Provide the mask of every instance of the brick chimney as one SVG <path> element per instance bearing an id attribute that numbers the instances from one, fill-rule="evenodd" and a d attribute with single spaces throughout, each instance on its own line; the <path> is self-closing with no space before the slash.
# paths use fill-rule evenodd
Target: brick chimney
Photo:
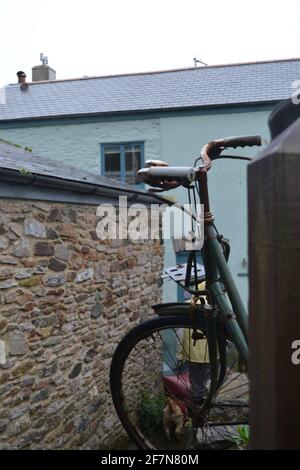
<path id="1" fill-rule="evenodd" d="M 17 75 L 18 79 L 18 83 L 21 84 L 25 84 L 26 82 L 26 74 L 22 71 L 18 71 L 16 75 Z"/>
<path id="2" fill-rule="evenodd" d="M 32 69 L 32 82 L 45 81 L 56 80 L 56 71 L 49 66 L 48 63 L 48 57 L 44 56 L 43 52 L 40 55 L 40 59 L 42 63 L 41 65 L 35 66 Z"/>

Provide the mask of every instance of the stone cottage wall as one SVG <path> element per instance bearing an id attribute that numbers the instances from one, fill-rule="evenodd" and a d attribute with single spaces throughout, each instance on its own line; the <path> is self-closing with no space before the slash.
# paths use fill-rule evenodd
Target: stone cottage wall
<path id="1" fill-rule="evenodd" d="M 161 301 L 161 290 L 159 282 L 163 259 L 163 248 L 159 241 L 149 241 L 139 244 L 128 242 L 99 241 L 96 236 L 96 206 L 0 199 L 0 449 L 69 449 L 112 447 L 122 431 L 112 406 L 108 382 L 111 357 L 115 347 L 122 335 L 137 322 L 151 314 L 151 304 Z"/>

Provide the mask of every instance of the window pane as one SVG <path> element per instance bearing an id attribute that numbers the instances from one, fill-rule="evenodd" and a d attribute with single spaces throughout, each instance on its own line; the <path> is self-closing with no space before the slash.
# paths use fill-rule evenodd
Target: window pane
<path id="1" fill-rule="evenodd" d="M 126 145 L 125 148 L 125 182 L 129 184 L 138 184 L 139 182 L 137 178 L 137 173 L 141 166 L 141 145 Z"/>
<path id="2" fill-rule="evenodd" d="M 105 147 L 104 151 L 105 167 L 105 176 L 119 180 L 120 180 L 121 176 L 120 154 L 120 150 L 119 146 L 115 146 L 113 147 Z"/>

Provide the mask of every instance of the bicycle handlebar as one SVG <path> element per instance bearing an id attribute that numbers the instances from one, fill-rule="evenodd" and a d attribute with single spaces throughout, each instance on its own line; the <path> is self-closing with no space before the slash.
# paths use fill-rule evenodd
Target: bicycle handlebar
<path id="1" fill-rule="evenodd" d="M 196 171 L 208 171 L 211 167 L 213 159 L 220 157 L 221 153 L 227 148 L 259 146 L 261 145 L 261 138 L 258 134 L 252 136 L 248 136 L 232 137 L 211 141 L 204 146 L 201 151 L 201 156 L 204 165 L 198 168 L 186 167 L 168 167 L 166 162 L 150 160 L 146 162 L 147 167 L 139 170 L 138 175 L 139 180 L 153 187 L 161 188 L 159 191 L 173 189 L 181 185 L 188 187 L 195 179 Z"/>
<path id="2" fill-rule="evenodd" d="M 201 157 L 203 161 L 204 165 L 204 169 L 208 171 L 211 167 L 212 162 L 210 161 L 215 157 L 220 156 L 223 150 L 227 148 L 231 148 L 253 146 L 262 146 L 261 137 L 257 135 L 252 136 L 248 136 L 232 137 L 220 139 L 215 140 L 208 143 L 202 148 L 201 153 Z"/>
<path id="3" fill-rule="evenodd" d="M 182 185 L 190 185 L 190 183 L 194 181 L 195 177 L 195 169 L 191 167 L 176 167 L 156 166 L 152 166 L 148 168 L 143 168 L 138 171 L 138 178 L 142 181 L 152 186 L 161 187 L 163 182 L 178 183 L 177 186 Z"/>
<path id="4" fill-rule="evenodd" d="M 228 138 L 220 139 L 214 142 L 219 142 L 226 148 L 246 147 L 257 146 L 261 146 L 261 137 L 258 135 L 255 135 L 251 136 L 229 137 Z"/>

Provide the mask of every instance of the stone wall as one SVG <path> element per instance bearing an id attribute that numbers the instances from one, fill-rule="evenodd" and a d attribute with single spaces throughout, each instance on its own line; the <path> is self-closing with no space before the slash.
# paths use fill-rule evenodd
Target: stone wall
<path id="1" fill-rule="evenodd" d="M 95 449 L 107 446 L 111 448 L 122 431 L 112 406 L 109 387 L 109 369 L 111 357 L 116 345 L 125 332 L 137 322 L 151 314 L 151 304 L 161 301 L 161 290 L 159 282 L 163 259 L 163 248 L 159 241 L 148 241 L 143 244 L 124 241 L 99 241 L 96 236 L 96 206 L 0 199 L 0 449 Z"/>

